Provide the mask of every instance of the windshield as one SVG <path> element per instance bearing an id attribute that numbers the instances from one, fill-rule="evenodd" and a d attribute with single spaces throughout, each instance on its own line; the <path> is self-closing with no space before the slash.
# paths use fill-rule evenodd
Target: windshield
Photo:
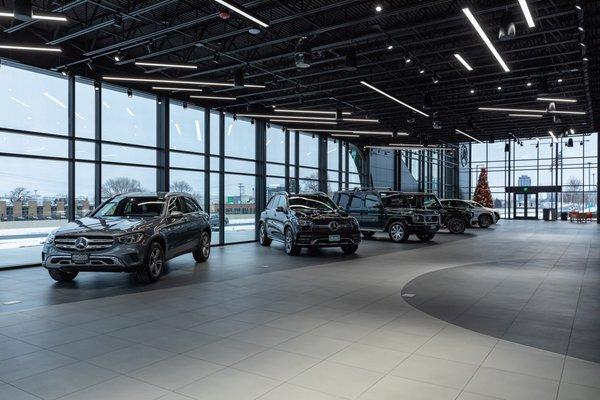
<path id="1" fill-rule="evenodd" d="M 124 198 L 115 199 L 104 204 L 99 210 L 95 212 L 93 216 L 99 218 L 122 217 L 156 217 L 162 215 L 163 208 L 165 204 L 164 201 L 156 197 L 128 197 Z"/>
<path id="2" fill-rule="evenodd" d="M 289 208 L 292 209 L 302 210 L 303 209 L 315 209 L 326 212 L 333 211 L 337 209 L 337 207 L 329 197 L 320 195 L 300 195 L 289 197 Z"/>
<path id="3" fill-rule="evenodd" d="M 406 200 L 409 206 L 415 208 L 441 207 L 441 205 L 435 195 L 406 195 Z"/>

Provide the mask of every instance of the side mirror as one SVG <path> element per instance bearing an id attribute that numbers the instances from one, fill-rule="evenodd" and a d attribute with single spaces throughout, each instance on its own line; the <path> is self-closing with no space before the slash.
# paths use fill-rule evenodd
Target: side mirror
<path id="1" fill-rule="evenodd" d="M 285 211 L 284 207 L 280 206 L 279 206 L 277 207 L 276 208 L 276 212 L 285 212 Z"/>
<path id="2" fill-rule="evenodd" d="M 174 211 L 170 213 L 169 217 L 176 219 L 182 218 L 185 215 L 180 211 Z"/>

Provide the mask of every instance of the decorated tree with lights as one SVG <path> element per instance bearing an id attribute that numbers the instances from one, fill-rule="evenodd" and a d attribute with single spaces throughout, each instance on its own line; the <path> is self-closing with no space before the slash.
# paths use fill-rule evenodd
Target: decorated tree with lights
<path id="1" fill-rule="evenodd" d="M 487 169 L 482 167 L 481 170 L 478 181 L 476 189 L 474 194 L 473 201 L 477 202 L 481 204 L 485 207 L 493 208 L 494 206 L 491 191 L 489 187 Z"/>

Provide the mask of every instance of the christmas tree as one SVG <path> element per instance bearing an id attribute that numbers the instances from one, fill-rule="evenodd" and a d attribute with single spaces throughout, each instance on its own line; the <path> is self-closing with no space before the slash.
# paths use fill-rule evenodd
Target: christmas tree
<path id="1" fill-rule="evenodd" d="M 474 194 L 473 201 L 477 202 L 481 204 L 485 207 L 493 208 L 494 204 L 488 182 L 487 172 L 486 168 L 481 168 L 481 173 L 480 173 L 476 189 Z"/>

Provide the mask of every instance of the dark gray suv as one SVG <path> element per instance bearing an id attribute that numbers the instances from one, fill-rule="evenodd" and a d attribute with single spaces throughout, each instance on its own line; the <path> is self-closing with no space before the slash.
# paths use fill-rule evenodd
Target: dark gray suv
<path id="1" fill-rule="evenodd" d="M 208 214 L 203 211 L 195 199 L 186 193 L 133 193 L 114 196 L 103 203 L 86 217 L 74 221 L 49 234 L 43 247 L 42 262 L 52 278 L 58 281 L 71 281 L 82 271 L 135 272 L 139 280 L 146 283 L 157 281 L 163 271 L 165 261 L 180 255 L 191 252 L 197 262 L 205 262 L 210 254 L 211 231 Z"/>

